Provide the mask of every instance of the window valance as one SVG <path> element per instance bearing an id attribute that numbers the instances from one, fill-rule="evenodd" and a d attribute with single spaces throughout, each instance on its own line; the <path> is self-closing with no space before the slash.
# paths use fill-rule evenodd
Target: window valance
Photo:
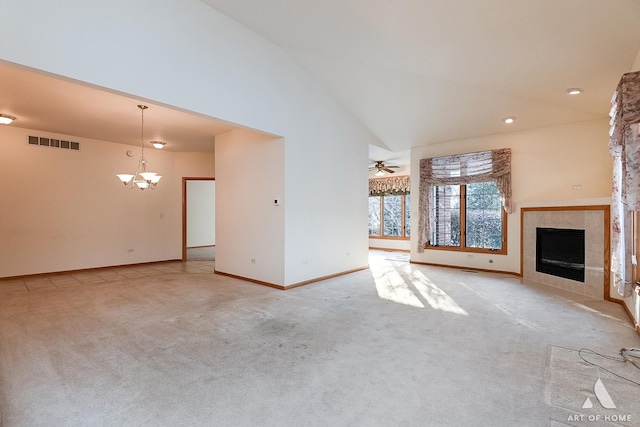
<path id="1" fill-rule="evenodd" d="M 377 178 L 369 179 L 369 196 L 395 195 L 405 195 L 410 193 L 410 176 L 393 176 L 395 177 Z"/>
<path id="2" fill-rule="evenodd" d="M 433 186 L 440 185 L 459 185 L 482 182 L 494 182 L 500 193 L 503 207 L 507 213 L 512 213 L 511 168 L 511 150 L 507 148 L 496 150 L 425 159 L 421 159 L 420 164 L 418 240 L 419 240 L 418 251 L 422 252 L 427 241 L 430 227 L 430 191 Z"/>

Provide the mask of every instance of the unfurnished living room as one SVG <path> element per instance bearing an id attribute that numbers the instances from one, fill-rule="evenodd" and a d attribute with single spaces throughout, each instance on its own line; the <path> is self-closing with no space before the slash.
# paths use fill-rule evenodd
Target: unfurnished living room
<path id="1" fill-rule="evenodd" d="M 640 236 L 640 2 L 633 0 L 587 1 L 581 0 L 403 0 L 397 1 L 115 0 L 108 2 L 22 0 L 0 4 L 0 426 L 553 426 L 638 425 L 640 418 L 640 275 L 636 254 Z"/>

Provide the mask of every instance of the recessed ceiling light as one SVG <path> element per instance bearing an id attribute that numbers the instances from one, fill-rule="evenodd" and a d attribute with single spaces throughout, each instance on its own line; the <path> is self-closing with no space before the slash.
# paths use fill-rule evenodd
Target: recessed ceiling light
<path id="1" fill-rule="evenodd" d="M 566 92 L 571 95 L 576 95 L 581 94 L 583 90 L 580 88 L 570 88 L 566 89 Z"/>
<path id="2" fill-rule="evenodd" d="M 0 114 L 0 124 L 10 124 L 17 119 L 13 116 L 2 114 Z"/>
<path id="3" fill-rule="evenodd" d="M 503 120 L 504 123 L 509 124 L 513 123 L 516 119 L 516 117 L 512 116 L 508 116 L 510 117 L 505 117 Z"/>

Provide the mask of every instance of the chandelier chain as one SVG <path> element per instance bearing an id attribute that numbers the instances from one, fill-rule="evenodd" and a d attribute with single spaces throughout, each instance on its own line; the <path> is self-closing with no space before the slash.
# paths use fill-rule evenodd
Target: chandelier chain
<path id="1" fill-rule="evenodd" d="M 141 137 L 142 157 L 143 162 L 144 160 L 144 114 L 144 110 L 148 108 L 147 106 L 143 105 L 137 105 L 139 106 L 137 107 L 141 109 Z"/>
<path id="2" fill-rule="evenodd" d="M 138 163 L 138 166 L 133 174 L 117 174 L 117 176 L 125 186 L 126 188 L 131 189 L 136 187 L 142 190 L 146 188 L 150 188 L 153 190 L 156 188 L 157 184 L 162 177 L 156 173 L 147 170 L 146 160 L 144 156 L 144 110 L 148 108 L 146 105 L 139 104 L 138 107 L 141 111 L 141 129 L 140 133 L 141 139 L 141 156 Z"/>

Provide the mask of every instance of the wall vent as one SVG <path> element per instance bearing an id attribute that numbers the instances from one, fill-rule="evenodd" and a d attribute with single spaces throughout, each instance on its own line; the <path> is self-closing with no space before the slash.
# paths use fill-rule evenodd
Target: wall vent
<path id="1" fill-rule="evenodd" d="M 34 136 L 28 136 L 28 145 L 34 145 L 45 146 L 57 148 L 67 149 L 79 151 L 80 149 L 80 142 L 75 142 L 57 139 L 51 138 L 42 137 Z"/>

